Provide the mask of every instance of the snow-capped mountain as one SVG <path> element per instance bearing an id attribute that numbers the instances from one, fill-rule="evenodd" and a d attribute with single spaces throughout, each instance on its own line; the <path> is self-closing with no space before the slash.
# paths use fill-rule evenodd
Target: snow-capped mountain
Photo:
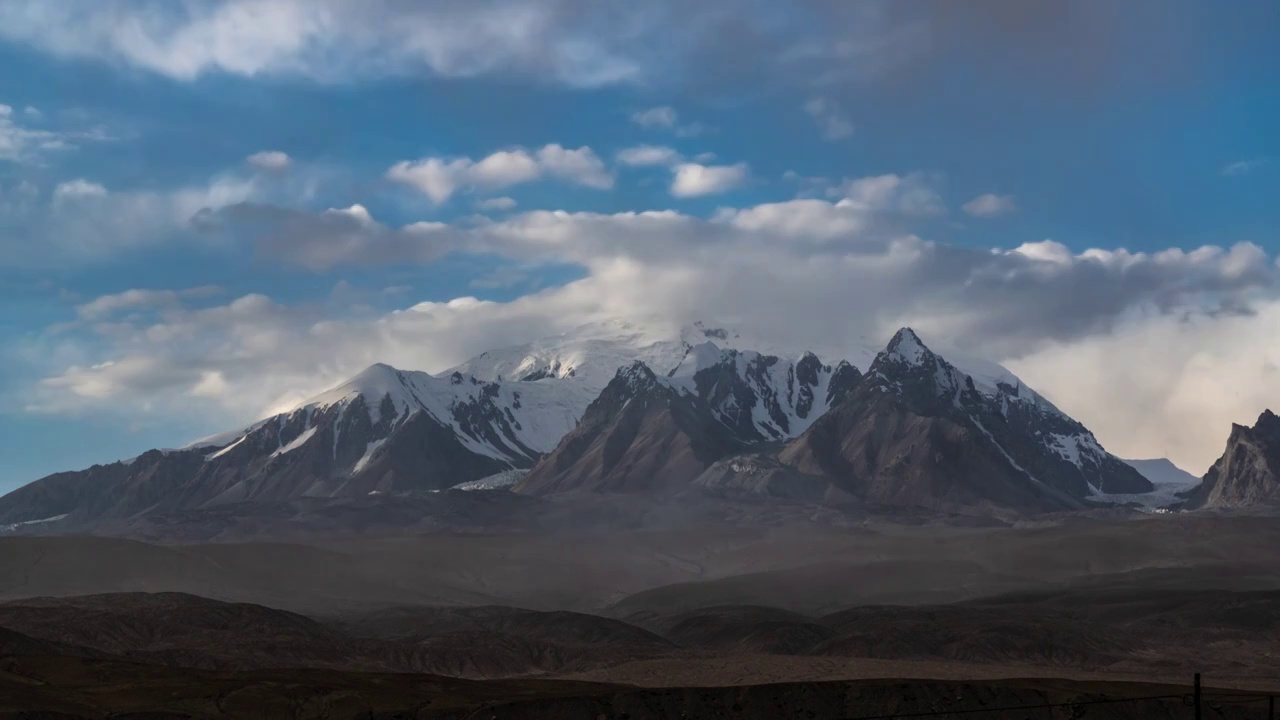
<path id="1" fill-rule="evenodd" d="M 811 356 L 794 363 L 705 344 L 689 348 L 684 363 L 663 377 L 640 362 L 618 372 L 575 429 L 516 486 L 517 492 L 545 493 L 595 491 L 680 491 L 698 487 L 812 499 L 826 497 L 831 491 L 885 505 L 934 507 L 940 509 L 987 506 L 1022 511 L 1068 510 L 1083 507 L 1085 499 L 1103 492 L 1138 492 L 1151 487 L 1136 471 L 1106 453 L 1087 430 L 1026 387 L 999 382 L 980 388 L 973 378 L 927 348 L 914 332 L 904 327 L 878 355 L 864 377 L 847 364 L 832 369 Z M 765 441 L 795 436 L 800 436 L 772 457 Z M 814 398 L 825 404 L 824 412 L 800 416 Z"/>
<path id="2" fill-rule="evenodd" d="M 637 361 L 619 371 L 587 409 L 580 423 L 513 488 L 519 493 L 542 494 L 579 491 L 648 493 L 674 491 L 688 487 L 711 463 L 727 454 L 745 449 L 749 445 L 734 434 L 690 388 L 654 373 L 644 362 Z"/>
<path id="3" fill-rule="evenodd" d="M 465 373 L 492 382 L 552 383 L 577 390 L 577 397 L 586 397 L 578 413 L 611 382 L 618 369 L 640 361 L 657 376 L 668 379 L 673 385 L 699 396 L 740 437 L 756 440 L 774 440 L 795 437 L 840 398 L 860 375 L 856 367 L 845 361 L 827 365 L 811 352 L 771 355 L 741 347 L 743 340 L 737 332 L 698 322 L 674 332 L 664 332 L 625 322 L 586 325 L 567 333 L 524 345 L 486 352 L 444 373 Z"/>
<path id="4" fill-rule="evenodd" d="M 361 402 L 374 426 L 385 422 L 390 430 L 419 412 L 427 414 L 448 428 L 467 450 L 519 466 L 525 465 L 552 448 L 576 423 L 584 406 L 592 399 L 586 388 L 574 385 L 486 382 L 457 371 L 441 376 L 398 370 L 382 363 L 371 367 L 348 382 L 306 402 L 294 412 L 315 412 L 338 407 L 340 413 Z"/>
<path id="5" fill-rule="evenodd" d="M 574 426 L 590 398 L 583 387 L 531 383 L 490 383 L 457 373 L 441 377 L 376 364 L 344 384 L 311 399 L 292 410 L 258 422 L 240 431 L 221 434 L 179 450 L 152 451 L 127 461 L 51 476 L 0 498 L 0 522 L 10 523 L 67 514 L 72 521 L 131 518 L 141 513 L 195 509 L 244 502 L 269 502 L 305 497 L 349 497 L 380 493 L 416 493 L 445 488 L 517 468 L 528 468 Z"/>
<path id="6" fill-rule="evenodd" d="M 866 383 L 855 364 L 823 361 L 808 351 L 766 354 L 744 347 L 739 333 L 702 324 L 662 332 L 624 323 L 602 323 L 534 343 L 490 351 L 439 375 L 406 371 L 379 364 L 292 409 L 239 430 L 211 436 L 179 450 L 151 451 L 131 460 L 47 477 L 0 499 L 0 524 L 9 525 L 65 515 L 76 521 L 129 518 L 139 514 L 308 497 L 351 497 L 382 493 L 416 493 L 452 487 L 513 470 L 530 468 L 560 445 L 622 369 L 641 364 L 670 397 L 676 397 L 718 426 L 681 432 L 728 438 L 736 446 L 809 436 L 834 407 L 847 408 L 855 391 L 901 394 L 915 411 L 952 414 L 1036 481 L 1078 498 L 1096 493 L 1144 492 L 1145 480 L 1105 452 L 1089 432 L 998 366 L 978 363 L 963 371 L 932 352 L 909 330 L 901 331 L 871 363 Z"/>
<path id="7" fill-rule="evenodd" d="M 1013 459 L 1024 464 L 1037 479 L 1077 497 L 1107 493 L 1139 493 L 1152 491 L 1152 485 L 1125 463 L 1106 452 L 1090 431 L 1015 378 L 1013 384 L 999 379 L 994 386 L 980 387 L 970 376 L 927 348 L 910 328 L 903 328 L 891 341 L 885 352 L 878 356 L 867 375 L 872 386 L 891 391 L 928 395 L 942 406 L 949 405 L 969 416 L 974 424 L 988 434 L 993 434 Z M 915 397 L 915 403 L 929 402 L 925 397 Z"/>
<path id="8" fill-rule="evenodd" d="M 1139 473 L 1104 451 L 1090 432 L 1026 387 L 998 382 L 994 388 L 980 388 L 973 378 L 927 348 L 911 329 L 901 329 L 871 365 L 864 381 L 848 399 L 819 420 L 780 454 L 781 460 L 801 472 L 831 476 L 853 494 L 879 502 L 928 506 L 996 505 L 1018 509 L 1070 509 L 1091 496 L 1105 492 L 1126 493 L 1149 492 L 1153 487 Z"/>
<path id="9" fill-rule="evenodd" d="M 806 353 L 794 362 L 750 351 L 722 350 L 708 342 L 691 348 L 682 364 L 669 373 L 668 381 L 705 402 L 713 414 L 739 437 L 748 441 L 778 440 L 797 436 L 836 403 L 840 401 L 862 377 L 858 370 L 843 360 L 833 366 L 825 364 L 814 354 Z"/>
<path id="10" fill-rule="evenodd" d="M 460 485 L 511 470 L 529 468 L 569 432 L 608 382 L 599 377 L 641 357 L 660 364 L 663 380 L 684 393 L 710 397 L 723 424 L 750 440 L 790 437 L 798 433 L 843 393 L 847 379 L 858 374 L 849 365 L 830 366 L 803 352 L 795 362 L 744 351 L 723 351 L 708 339 L 733 339 L 729 333 L 700 326 L 687 327 L 675 340 L 657 340 L 621 325 L 596 327 L 529 346 L 486 353 L 457 369 L 434 375 L 376 364 L 339 386 L 303 402 L 295 408 L 236 431 L 220 433 L 177 450 L 153 451 L 130 460 L 46 478 L 0 499 L 0 523 L 8 524 L 64 515 L 75 521 L 128 518 L 140 513 L 205 508 L 242 502 L 268 502 L 304 497 L 350 497 L 378 493 L 418 493 Z M 482 379 L 463 371 L 470 367 L 485 373 Z M 509 380 L 513 367 L 521 379 Z"/>
<path id="11" fill-rule="evenodd" d="M 487 351 L 441 374 L 446 375 L 457 372 L 487 381 L 535 381 L 549 379 L 572 380 L 593 390 L 593 397 L 609 383 L 618 369 L 642 361 L 657 374 L 665 376 L 684 361 L 689 348 L 708 341 L 719 342 L 721 347 L 731 347 L 729 332 L 696 323 L 677 330 L 622 321 L 609 321 L 580 326 L 564 333 L 525 344 Z"/>

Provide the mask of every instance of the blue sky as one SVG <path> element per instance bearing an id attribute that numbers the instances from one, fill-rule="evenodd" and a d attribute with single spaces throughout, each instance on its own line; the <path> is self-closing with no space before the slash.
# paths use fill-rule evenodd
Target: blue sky
<path id="1" fill-rule="evenodd" d="M 1280 235 L 1280 15 L 1269 2 L 1083 2 L 1048 9 L 1010 2 L 797 3 L 788 14 L 766 3 L 616 5 L 555 0 L 431 3 L 300 1 L 0 3 L 0 396 L 0 491 L 49 473 L 174 445 L 254 418 L 380 360 L 436 371 L 477 351 L 610 314 L 729 316 L 802 344 L 885 332 L 903 321 L 1006 363 L 1084 420 L 1118 453 L 1169 454 L 1201 471 L 1230 426 L 1278 399 L 1277 348 L 1268 339 Z M 656 164 L 632 167 L 624 151 L 645 145 Z M 275 166 L 249 157 L 277 152 Z"/>

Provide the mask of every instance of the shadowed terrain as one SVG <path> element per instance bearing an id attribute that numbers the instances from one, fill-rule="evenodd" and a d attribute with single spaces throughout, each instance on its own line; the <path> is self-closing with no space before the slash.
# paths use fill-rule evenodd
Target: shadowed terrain
<path id="1" fill-rule="evenodd" d="M 1024 692 L 990 684 L 1011 678 L 1039 678 L 1066 693 L 1085 692 L 1070 683 L 1160 682 L 1201 672 L 1223 687 L 1271 688 L 1280 637 L 1280 527 L 1268 516 L 1191 513 L 1134 517 L 1114 511 L 1041 518 L 1033 522 L 966 524 L 963 518 L 924 516 L 848 524 L 800 519 L 804 505 L 742 503 L 715 522 L 686 522 L 701 512 L 695 503 L 679 509 L 666 504 L 596 502 L 604 523 L 618 527 L 571 532 L 475 530 L 282 542 L 159 544 L 109 537 L 11 537 L 0 539 L 0 680 L 13 686 L 11 708 L 59 710 L 71 717 L 99 717 L 88 710 L 177 712 L 189 717 L 239 716 L 227 707 L 277 708 L 279 717 L 388 717 L 418 706 L 418 717 L 464 717 L 485 702 L 505 705 L 498 717 L 582 717 L 626 711 L 634 718 L 667 717 L 673 708 L 736 717 L 771 717 L 777 703 L 803 702 L 819 717 L 857 716 L 850 708 L 914 708 L 915 696 L 874 694 L 907 678 L 976 683 L 965 697 L 1020 698 Z M 627 522 L 654 513 L 670 522 Z M 1156 713 L 1090 717 L 1178 717 Z"/>

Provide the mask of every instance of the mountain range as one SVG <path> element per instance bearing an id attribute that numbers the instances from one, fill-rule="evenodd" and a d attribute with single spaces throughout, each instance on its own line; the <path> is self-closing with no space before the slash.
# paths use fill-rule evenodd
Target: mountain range
<path id="1" fill-rule="evenodd" d="M 602 323 L 530 344 L 490 351 L 436 375 L 378 364 L 289 411 L 175 450 L 153 450 L 129 460 L 51 475 L 0 498 L 0 527 L 80 528 L 159 514 L 301 499 L 423 495 L 459 486 L 493 487 L 514 482 L 513 491 L 532 496 L 591 493 L 666 495 L 691 491 L 744 493 L 834 504 L 1027 513 L 1076 510 L 1151 493 L 1155 486 L 1138 470 L 1107 452 L 1089 430 L 998 365 L 965 359 L 959 366 L 930 349 L 911 328 L 902 328 L 879 352 L 860 347 L 850 353 L 865 369 L 845 360 L 823 361 L 814 352 L 755 351 L 735 332 L 698 323 L 667 334 L 623 323 Z M 1278 447 L 1270 421 L 1259 430 L 1233 432 L 1233 444 L 1247 448 L 1218 463 L 1203 487 L 1184 500 L 1187 507 L 1220 506 L 1272 497 L 1274 474 L 1254 475 L 1243 492 L 1232 478 Z"/>

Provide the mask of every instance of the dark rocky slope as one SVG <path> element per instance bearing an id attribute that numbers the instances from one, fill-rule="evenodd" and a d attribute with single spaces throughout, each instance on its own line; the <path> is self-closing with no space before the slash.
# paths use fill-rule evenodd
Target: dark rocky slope
<path id="1" fill-rule="evenodd" d="M 1280 417 L 1268 410 L 1263 412 L 1252 428 L 1234 424 L 1224 453 L 1207 472 L 1201 485 L 1186 494 L 1188 508 L 1229 508 L 1274 507 L 1280 504 Z"/>

